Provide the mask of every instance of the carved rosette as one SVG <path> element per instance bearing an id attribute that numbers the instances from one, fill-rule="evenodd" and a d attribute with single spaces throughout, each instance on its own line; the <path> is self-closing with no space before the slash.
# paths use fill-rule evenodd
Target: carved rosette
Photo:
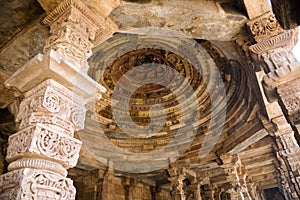
<path id="1" fill-rule="evenodd" d="M 257 42 L 262 41 L 268 39 L 273 36 L 277 35 L 282 32 L 283 32 L 283 30 L 280 26 L 280 25 L 276 19 L 274 14 L 271 12 L 267 12 L 261 16 L 250 21 L 247 24 L 249 28 L 252 35 Z"/>
<path id="2" fill-rule="evenodd" d="M 96 34 L 98 31 L 103 29 L 103 23 L 96 18 L 93 14 L 81 1 L 77 0 L 63 0 L 44 20 L 45 24 L 50 26 L 51 35 L 48 39 L 44 48 L 44 52 L 47 52 L 51 49 L 56 51 L 62 58 L 75 64 L 81 65 L 85 63 L 88 58 L 92 55 L 92 50 L 93 44 L 91 41 L 95 39 Z"/>
<path id="3" fill-rule="evenodd" d="M 61 175 L 43 170 L 32 169 L 28 168 L 16 170 L 5 174 L 0 177 L 0 199 L 43 199 L 47 200 L 60 199 L 64 200 L 75 199 L 76 190 L 71 179 L 63 177 Z"/>
<path id="4" fill-rule="evenodd" d="M 9 139 L 9 145 L 7 151 L 7 160 L 11 162 L 12 161 L 22 157 L 31 156 L 34 154 L 55 160 L 60 163 L 67 168 L 76 166 L 79 155 L 81 145 L 81 141 L 78 140 L 68 135 L 61 133 L 56 130 L 42 124 L 37 124 L 34 126 L 28 127 L 20 131 L 13 135 Z"/>

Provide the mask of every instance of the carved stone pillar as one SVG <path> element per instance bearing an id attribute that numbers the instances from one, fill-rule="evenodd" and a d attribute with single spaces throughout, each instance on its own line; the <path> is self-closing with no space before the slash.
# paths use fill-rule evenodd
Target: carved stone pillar
<path id="1" fill-rule="evenodd" d="M 259 65 L 263 71 L 257 72 L 259 84 L 262 91 L 263 97 L 268 115 L 269 120 L 276 126 L 276 130 L 274 134 L 278 147 L 277 155 L 280 165 L 279 170 L 283 177 L 281 179 L 284 183 L 282 188 L 290 190 L 290 198 L 297 199 L 300 194 L 299 174 L 298 164 L 299 162 L 299 146 L 295 138 L 295 134 L 299 135 L 297 128 L 300 106 L 299 90 L 300 64 L 293 55 L 292 50 L 296 43 L 298 38 L 298 29 L 284 31 L 280 26 L 272 12 L 268 12 L 248 22 L 247 24 L 252 35 L 257 43 L 253 45 L 249 48 L 252 53 L 257 65 Z M 288 183 L 288 187 L 284 186 Z"/>
<path id="2" fill-rule="evenodd" d="M 299 164 L 300 160 L 299 156 L 300 152 L 300 149 L 296 140 L 294 136 L 294 133 L 291 127 L 286 120 L 284 116 L 273 119 L 272 121 L 277 125 L 278 129 L 275 133 L 276 140 L 278 149 L 276 155 L 279 162 L 279 167 L 278 169 L 282 177 L 281 177 L 283 189 L 287 191 L 291 198 L 297 198 L 300 192 L 299 190 L 300 182 L 299 183 L 300 175 L 300 171 Z"/>
<path id="3" fill-rule="evenodd" d="M 193 192 L 193 197 L 190 198 L 190 199 L 197 200 L 202 200 L 201 193 L 201 187 L 200 189 L 201 184 L 199 183 L 196 183 L 189 185 L 189 189 Z M 189 198 L 188 199 L 189 200 Z"/>
<path id="4" fill-rule="evenodd" d="M 7 199 L 11 198 L 20 199 L 24 198 L 33 199 L 44 199 L 48 198 L 53 199 L 75 199 L 75 189 L 70 179 L 66 178 L 67 173 L 67 169 L 76 166 L 81 145 L 81 142 L 73 137 L 74 131 L 83 127 L 85 115 L 85 109 L 83 106 L 83 99 L 62 85 L 54 81 L 49 79 L 28 91 L 24 95 L 24 99 L 20 106 L 20 110 L 16 120 L 20 122 L 20 131 L 9 137 L 6 160 L 10 163 L 8 169 L 10 172 L 1 176 L 0 182 L 2 194 L 0 195 L 1 199 Z"/>
<path id="5" fill-rule="evenodd" d="M 171 181 L 172 187 L 173 188 L 172 195 L 172 199 L 177 200 L 186 200 L 186 198 L 184 192 L 184 185 L 183 181 L 185 180 L 185 175 L 181 175 L 183 174 L 175 176 L 174 176 L 170 178 L 169 177 L 169 181 Z"/>
<path id="6" fill-rule="evenodd" d="M 202 199 L 209 200 L 214 200 L 215 193 L 214 189 L 211 184 L 206 184 L 208 185 L 204 185 L 204 189 L 202 193 L 203 195 L 202 194 Z"/>
<path id="7" fill-rule="evenodd" d="M 254 183 L 248 176 L 246 179 L 246 183 L 248 191 L 249 191 L 250 199 L 260 199 L 260 197 L 257 192 L 257 183 Z"/>
<path id="8" fill-rule="evenodd" d="M 66 0 L 60 3 L 57 8 L 53 10 L 44 21 L 51 25 L 51 35 L 47 42 L 45 54 L 39 54 L 27 63 L 5 82 L 6 86 L 15 88 L 19 95 L 23 94 L 23 100 L 20 105 L 16 120 L 20 123 L 18 132 L 9 137 L 6 159 L 9 163 L 8 172 L 0 177 L 0 199 L 75 199 L 76 190 L 71 179 L 67 178 L 67 169 L 76 166 L 82 142 L 74 138 L 74 132 L 84 128 L 85 115 L 86 111 L 85 104 L 97 94 L 106 90 L 85 74 L 81 69 L 86 67 L 86 60 L 91 53 L 90 49 L 92 45 L 90 41 L 95 35 L 97 28 L 91 13 L 80 1 Z"/>
<path id="9" fill-rule="evenodd" d="M 223 164 L 221 167 L 223 168 L 226 175 L 226 178 L 229 183 L 230 181 L 230 184 L 228 188 L 226 188 L 226 192 L 230 194 L 230 198 L 235 200 L 242 199 L 244 200 L 245 198 L 243 193 L 248 193 L 247 188 L 241 185 L 239 177 L 238 168 L 241 167 L 240 159 L 239 159 L 237 155 L 233 155 L 227 154 L 221 156 L 221 161 L 222 159 Z"/>
<path id="10" fill-rule="evenodd" d="M 102 199 L 109 200 L 114 200 L 114 193 L 113 188 L 114 171 L 111 165 L 106 172 L 104 176 L 103 182 L 102 187 L 103 185 L 102 192 Z"/>

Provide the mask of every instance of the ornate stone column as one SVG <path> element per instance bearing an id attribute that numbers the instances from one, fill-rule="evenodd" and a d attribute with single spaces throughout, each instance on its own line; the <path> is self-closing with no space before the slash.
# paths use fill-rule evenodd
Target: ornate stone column
<path id="1" fill-rule="evenodd" d="M 184 190 L 184 182 L 183 182 L 186 178 L 186 173 L 185 169 L 179 169 L 175 167 L 170 168 L 168 171 L 171 177 L 168 179 L 171 183 L 172 189 L 172 194 L 171 192 L 172 198 L 172 199 L 177 200 L 186 200 L 186 198 Z"/>
<path id="2" fill-rule="evenodd" d="M 45 49 L 45 54 L 39 54 L 27 63 L 5 82 L 6 86 L 15 88 L 19 95 L 23 94 L 23 100 L 20 105 L 16 120 L 19 124 L 19 131 L 9 138 L 6 158 L 9 163 L 8 172 L 0 177 L 0 199 L 75 199 L 76 190 L 71 179 L 67 178 L 67 169 L 76 166 L 82 141 L 74 138 L 74 132 L 84 128 L 85 114 L 86 110 L 84 106 L 88 101 L 93 99 L 95 94 L 100 94 L 106 90 L 85 74 L 87 66 L 86 59 L 91 55 L 92 41 L 98 29 L 98 23 L 88 8 L 79 1 L 67 0 L 62 2 L 45 18 L 45 23 L 50 25 L 52 34 L 48 40 Z"/>
<path id="3" fill-rule="evenodd" d="M 113 189 L 114 170 L 112 167 L 112 166 L 113 165 L 109 166 L 104 176 L 102 186 L 103 186 L 102 191 L 102 199 L 110 200 L 114 200 L 114 191 L 112 191 Z"/>
<path id="4" fill-rule="evenodd" d="M 237 155 L 236 155 L 225 154 L 221 156 L 221 161 L 222 159 L 223 164 L 221 167 L 223 168 L 226 175 L 226 179 L 229 183 L 230 181 L 230 185 L 227 189 L 226 187 L 226 192 L 230 194 L 230 198 L 236 200 L 240 199 L 243 200 L 249 195 L 247 195 L 245 198 L 244 193 L 248 194 L 248 193 L 247 188 L 242 185 L 239 178 L 238 168 L 242 167 L 241 166 L 241 164 L 240 160 Z"/>
<path id="5" fill-rule="evenodd" d="M 297 199 L 300 194 L 299 175 L 299 166 L 298 168 L 300 150 L 294 134 L 299 134 L 297 128 L 299 111 L 300 109 L 299 86 L 298 81 L 300 77 L 300 64 L 292 53 L 292 49 L 295 45 L 299 34 L 297 29 L 291 30 L 283 30 L 278 23 L 273 13 L 269 11 L 260 16 L 249 21 L 248 26 L 253 37 L 257 43 L 249 47 L 255 60 L 255 64 L 259 66 L 263 71 L 257 72 L 258 81 L 261 89 L 269 120 L 275 125 L 276 130 L 273 134 L 276 139 L 278 148 L 277 155 L 280 165 L 280 172 L 286 177 L 284 181 L 288 186 L 291 198 Z"/>
<path id="6" fill-rule="evenodd" d="M 171 182 L 173 190 L 172 193 L 172 199 L 177 200 L 186 200 L 186 198 L 184 192 L 184 188 L 183 190 L 184 185 L 183 180 L 184 182 L 185 176 L 183 175 L 177 175 L 179 176 L 175 176 L 168 179 L 171 181 Z"/>
<path id="7" fill-rule="evenodd" d="M 246 179 L 247 188 L 249 192 L 250 198 L 251 199 L 260 199 L 260 197 L 257 192 L 257 183 L 253 182 L 248 176 Z"/>
<path id="8" fill-rule="evenodd" d="M 193 198 L 191 199 L 196 200 L 202 200 L 201 193 L 201 184 L 199 183 L 194 183 L 190 185 L 189 184 L 189 188 L 192 192 L 193 190 Z"/>
<path id="9" fill-rule="evenodd" d="M 202 197 L 202 199 L 209 200 L 214 200 L 215 192 L 212 184 L 206 184 L 208 185 L 204 185 L 204 189 Z"/>

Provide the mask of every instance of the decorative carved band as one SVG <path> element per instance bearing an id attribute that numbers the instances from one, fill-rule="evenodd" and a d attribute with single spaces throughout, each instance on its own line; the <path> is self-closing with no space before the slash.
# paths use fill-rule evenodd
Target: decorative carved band
<path id="1" fill-rule="evenodd" d="M 60 164 L 46 160 L 33 158 L 24 158 L 15 161 L 9 164 L 8 169 L 10 171 L 11 171 L 24 168 L 41 169 L 51 171 L 59 174 L 65 177 L 67 176 L 67 170 L 60 165 Z"/>
<path id="2" fill-rule="evenodd" d="M 71 200 L 75 199 L 75 188 L 71 179 L 60 176 L 60 175 L 43 170 L 39 170 L 26 168 L 25 169 L 15 170 L 0 176 L 0 199 L 43 199 L 48 200 L 52 199 Z"/>
<path id="3" fill-rule="evenodd" d="M 23 119 L 28 122 L 30 122 L 29 118 L 36 118 L 32 120 L 37 120 L 36 117 L 40 114 L 32 115 L 32 113 L 48 113 L 51 115 L 44 115 L 44 118 L 39 118 L 39 120 L 48 120 L 45 118 L 54 117 L 51 121 L 59 120 L 55 125 L 61 124 L 63 119 L 69 120 L 71 122 L 76 126 L 77 130 L 83 129 L 84 127 L 85 114 L 86 110 L 83 105 L 83 99 L 78 96 L 63 86 L 52 80 L 47 80 L 41 84 L 31 90 L 25 94 L 25 100 L 21 102 L 20 109 L 16 119 L 18 121 L 22 121 Z M 67 122 L 63 124 L 63 129 L 67 127 L 69 132 L 73 134 L 73 127 Z M 21 128 L 26 126 L 25 122 L 21 122 Z"/>
<path id="4" fill-rule="evenodd" d="M 70 121 L 63 118 L 60 115 L 56 114 L 51 114 L 40 112 L 35 112 L 33 113 L 32 113 L 28 116 L 24 116 L 21 121 L 19 128 L 21 129 L 25 128 L 29 126 L 32 126 L 38 123 L 44 124 L 56 129 L 60 132 L 63 132 L 68 135 L 73 136 L 74 134 L 74 124 Z"/>
<path id="5" fill-rule="evenodd" d="M 96 25 L 96 26 L 101 27 L 101 22 L 91 11 L 85 4 L 78 0 L 64 0 L 45 18 L 43 22 L 47 25 L 49 26 L 63 13 L 64 13 L 66 9 L 72 6 L 82 13 L 86 18 Z"/>
<path id="6" fill-rule="evenodd" d="M 76 166 L 77 161 L 79 157 L 79 153 L 81 145 L 81 141 L 78 140 L 56 130 L 48 126 L 41 124 L 36 124 L 36 126 L 32 126 L 24 129 L 9 137 L 9 145 L 7 151 L 7 160 L 10 161 L 15 160 L 21 157 L 26 157 L 27 153 L 31 154 L 34 153 L 44 157 L 45 158 L 53 159 L 60 163 L 65 167 L 68 168 Z"/>
<path id="7" fill-rule="evenodd" d="M 297 35 L 295 30 L 288 30 L 284 32 L 260 42 L 249 47 L 249 48 L 253 53 L 261 55 L 262 54 L 270 50 L 277 49 L 275 48 L 283 47 L 291 49 L 296 43 L 297 39 Z"/>
<path id="8" fill-rule="evenodd" d="M 277 35 L 282 32 L 283 32 L 283 30 L 280 26 L 280 25 L 276 19 L 274 14 L 271 12 L 267 12 L 259 17 L 252 20 L 247 23 L 252 35 L 257 42 L 259 42 L 268 39 L 273 36 Z"/>

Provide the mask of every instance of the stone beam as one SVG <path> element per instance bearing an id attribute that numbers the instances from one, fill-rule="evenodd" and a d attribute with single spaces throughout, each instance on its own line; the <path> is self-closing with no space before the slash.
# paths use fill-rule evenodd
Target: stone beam
<path id="1" fill-rule="evenodd" d="M 87 7 L 97 15 L 101 17 L 107 17 L 113 9 L 120 5 L 120 0 L 99 0 L 95 1 L 85 0 L 81 0 Z M 47 12 L 45 13 L 49 13 L 52 11 L 56 8 L 60 1 L 61 0 L 38 0 L 38 1 L 43 9 Z"/>
<path id="2" fill-rule="evenodd" d="M 268 132 L 264 129 L 262 129 L 258 131 L 249 137 L 245 140 L 240 143 L 236 146 L 230 151 L 228 152 L 231 154 L 236 154 L 242 151 L 254 143 L 255 143 L 260 140 L 264 138 L 264 137 L 268 135 Z"/>
<path id="3" fill-rule="evenodd" d="M 177 0 L 171 1 L 162 1 L 154 0 L 146 4 L 136 3 L 124 1 L 120 6 L 113 10 L 109 16 L 118 26 L 121 32 L 125 32 L 142 34 L 151 33 L 148 28 L 159 28 L 173 30 L 180 33 L 185 37 L 212 40 L 229 41 L 234 39 L 244 27 L 244 23 L 246 22 L 247 18 L 243 15 L 235 11 L 234 8 L 229 5 L 225 5 L 211 1 L 198 1 L 194 0 L 182 1 Z"/>
<path id="4" fill-rule="evenodd" d="M 253 19 L 262 15 L 263 14 L 272 10 L 271 8 L 270 1 L 268 0 L 243 0 L 249 19 Z"/>

